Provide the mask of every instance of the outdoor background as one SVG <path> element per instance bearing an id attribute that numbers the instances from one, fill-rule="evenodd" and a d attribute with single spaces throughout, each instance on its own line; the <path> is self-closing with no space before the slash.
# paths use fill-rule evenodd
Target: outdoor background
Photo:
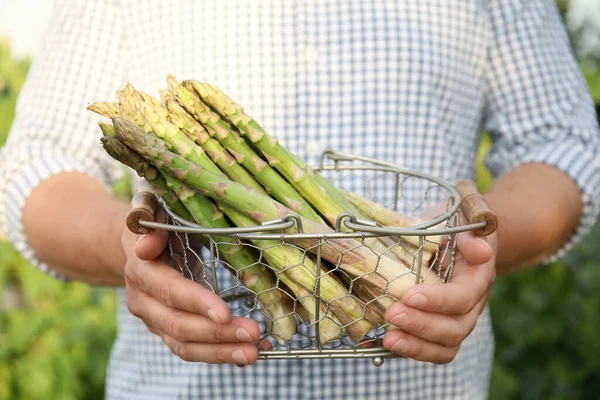
<path id="1" fill-rule="evenodd" d="M 582 244 L 561 262 L 497 279 L 490 299 L 497 344 L 491 387 L 491 399 L 598 399 L 600 391 L 600 337 L 598 328 L 600 320 L 600 230 L 598 225 Z M 111 289 L 92 288 L 78 283 L 65 284 L 52 280 L 28 265 L 4 239 L 0 231 L 0 399 L 102 399 L 106 365 L 111 344 L 115 336 L 115 300 Z M 39 47 L 52 2 L 43 0 L 0 0 L 0 148 L 4 143 L 13 118 L 16 98 L 27 73 L 30 57 Z M 569 28 L 569 33 L 596 104 L 600 105 L 600 52 L 600 0 L 557 1 Z M 480 156 L 478 184 L 484 191 L 491 179 L 480 161 L 490 143 L 483 134 Z M 123 184 L 117 191 L 124 195 Z"/>

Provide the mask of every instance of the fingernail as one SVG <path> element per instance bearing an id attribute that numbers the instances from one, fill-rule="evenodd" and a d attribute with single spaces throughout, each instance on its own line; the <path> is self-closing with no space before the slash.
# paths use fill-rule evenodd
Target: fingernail
<path id="1" fill-rule="evenodd" d="M 238 328 L 236 332 L 236 337 L 239 341 L 246 342 L 252 342 L 252 339 L 248 332 L 243 328 Z"/>
<path id="2" fill-rule="evenodd" d="M 208 314 L 208 317 L 214 322 L 218 324 L 222 324 L 217 314 L 214 310 L 210 309 L 207 314 Z"/>
<path id="3" fill-rule="evenodd" d="M 407 343 L 404 339 L 400 339 L 393 345 L 391 350 L 397 353 L 403 354 L 406 352 L 407 348 Z"/>
<path id="4" fill-rule="evenodd" d="M 408 322 L 408 315 L 405 313 L 403 313 L 395 317 L 390 320 L 390 323 L 398 327 L 404 327 Z"/>
<path id="5" fill-rule="evenodd" d="M 237 350 L 236 350 L 232 353 L 232 357 L 236 363 L 243 365 L 249 364 L 244 354 L 243 350 L 239 349 Z"/>
<path id="6" fill-rule="evenodd" d="M 426 306 L 427 300 L 425 296 L 422 294 L 418 293 L 414 295 L 413 295 L 407 300 L 406 304 L 412 307 L 417 308 L 422 308 Z"/>

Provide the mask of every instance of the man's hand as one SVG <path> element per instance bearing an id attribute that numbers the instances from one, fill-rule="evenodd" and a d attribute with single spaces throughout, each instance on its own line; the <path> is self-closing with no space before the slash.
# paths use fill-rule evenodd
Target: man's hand
<path id="1" fill-rule="evenodd" d="M 408 290 L 401 301 L 389 307 L 386 313 L 386 320 L 398 328 L 387 332 L 383 341 L 384 347 L 391 350 L 404 357 L 441 364 L 449 363 L 454 359 L 463 341 L 473 330 L 480 314 L 483 310 L 496 274 L 495 263 L 497 248 L 497 238 L 495 233 L 485 238 L 477 238 L 470 232 L 460 233 L 457 239 L 457 251 L 453 275 L 449 283 L 436 285 L 432 284 L 417 285 Z"/>
<path id="2" fill-rule="evenodd" d="M 250 319 L 231 316 L 229 307 L 220 297 L 201 285 L 186 278 L 168 265 L 164 251 L 167 239 L 167 232 L 159 231 L 139 237 L 135 236 L 126 229 L 123 234 L 122 239 L 127 261 L 124 272 L 126 283 L 127 302 L 130 312 L 141 319 L 150 331 L 160 336 L 168 347 L 183 360 L 210 363 L 230 363 L 240 365 L 253 364 L 257 359 L 257 348 L 254 343 L 259 339 L 260 331 L 257 323 Z"/>

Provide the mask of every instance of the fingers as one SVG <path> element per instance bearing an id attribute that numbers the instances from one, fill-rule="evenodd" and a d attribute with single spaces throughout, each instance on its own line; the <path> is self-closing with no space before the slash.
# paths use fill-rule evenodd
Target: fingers
<path id="1" fill-rule="evenodd" d="M 136 311 L 136 316 L 146 321 L 151 321 L 152 329 L 155 333 L 159 330 L 177 341 L 184 342 L 221 343 L 257 342 L 260 336 L 260 330 L 256 322 L 247 318 L 233 317 L 228 325 L 218 324 L 205 317 L 184 311 L 172 309 L 162 304 L 157 300 L 144 293 L 139 293 L 137 301 L 143 304 Z"/>
<path id="2" fill-rule="evenodd" d="M 399 355 L 420 361 L 424 361 L 439 364 L 445 364 L 451 362 L 455 358 L 460 346 L 449 347 L 436 343 L 432 343 L 399 330 L 393 330 L 386 333 L 383 340 L 383 344 L 385 348 L 395 352 Z"/>
<path id="3" fill-rule="evenodd" d="M 186 311 L 208 317 L 215 323 L 226 324 L 230 322 L 231 318 L 230 310 L 226 303 L 216 294 L 210 290 L 182 276 L 180 272 L 173 269 L 163 262 L 159 261 L 149 261 L 141 263 L 134 263 L 126 267 L 125 274 L 128 286 L 134 286 L 153 297 L 168 307 Z M 130 309 L 137 306 L 128 298 Z"/>
<path id="4" fill-rule="evenodd" d="M 471 311 L 487 293 L 494 279 L 495 273 L 492 265 L 485 264 L 480 266 L 465 265 L 455 268 L 455 273 L 452 280 L 448 283 L 441 285 L 426 284 L 414 286 L 406 291 L 402 299 L 402 303 L 414 308 L 429 312 L 448 314 L 465 314 Z M 457 263 L 461 262 L 457 258 Z"/>
<path id="5" fill-rule="evenodd" d="M 463 232 L 458 235 L 457 240 L 457 246 L 458 250 L 470 264 L 477 265 L 483 264 L 491 260 L 493 256 L 493 249 L 484 238 L 475 236 L 473 232 Z"/>
<path id="6" fill-rule="evenodd" d="M 229 344 L 213 344 L 186 342 L 181 342 L 163 333 L 160 336 L 171 351 L 185 361 L 194 362 L 216 363 L 218 364 L 227 363 L 241 365 L 246 365 L 255 363 L 258 357 L 258 351 L 256 345 L 249 343 Z"/>
<path id="7" fill-rule="evenodd" d="M 168 238 L 168 232 L 163 230 L 154 230 L 152 233 L 140 236 L 135 245 L 134 250 L 136 257 L 142 260 L 153 260 L 159 257 L 164 250 L 166 246 Z M 160 210 L 157 215 L 156 220 L 162 222 L 166 221 L 166 215 L 163 210 Z"/>
<path id="8" fill-rule="evenodd" d="M 269 340 L 265 338 L 266 339 L 262 339 L 259 343 L 258 346 L 260 350 L 270 351 L 273 350 L 273 346 Z"/>
<path id="9" fill-rule="evenodd" d="M 427 313 L 420 310 L 409 307 L 401 303 L 396 303 L 390 306 L 386 312 L 386 319 L 394 326 L 412 335 L 429 342 L 436 343 L 449 347 L 455 347 L 459 346 L 475 327 L 479 313 L 477 307 L 466 315 L 454 316 L 442 314 Z"/>

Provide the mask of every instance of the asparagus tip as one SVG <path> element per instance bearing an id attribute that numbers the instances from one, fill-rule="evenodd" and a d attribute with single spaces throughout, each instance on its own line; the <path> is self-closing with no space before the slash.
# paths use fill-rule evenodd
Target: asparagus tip
<path id="1" fill-rule="evenodd" d="M 109 118 L 115 117 L 120 115 L 119 111 L 119 107 L 117 103 L 105 102 L 96 102 L 88 105 L 86 109 L 102 116 Z"/>
<path id="2" fill-rule="evenodd" d="M 179 82 L 173 74 L 168 74 L 167 77 L 167 82 L 170 90 L 175 90 L 180 84 Z"/>
<path id="3" fill-rule="evenodd" d="M 112 124 L 102 123 L 104 122 L 99 122 L 98 124 L 102 132 L 103 136 L 108 137 L 112 137 L 116 136 L 115 128 Z"/>

